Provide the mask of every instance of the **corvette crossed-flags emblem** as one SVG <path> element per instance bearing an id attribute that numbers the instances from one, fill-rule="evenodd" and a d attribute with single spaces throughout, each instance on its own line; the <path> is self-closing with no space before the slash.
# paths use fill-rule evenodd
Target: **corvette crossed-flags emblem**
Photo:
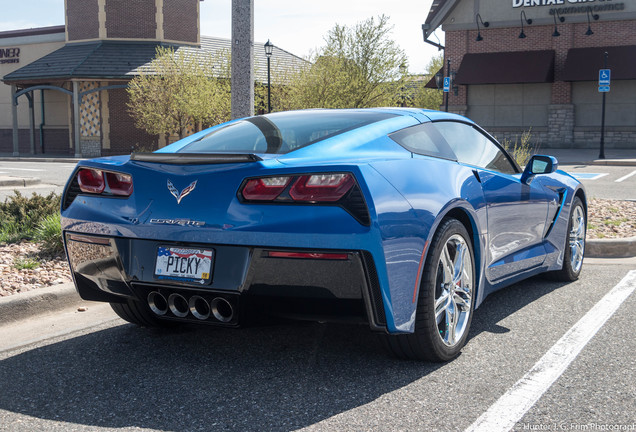
<path id="1" fill-rule="evenodd" d="M 177 199 L 177 202 L 179 205 L 181 200 L 195 189 L 197 183 L 197 179 L 193 182 L 179 193 L 179 192 L 174 186 L 172 182 L 168 178 L 167 182 L 167 186 L 171 194 Z"/>

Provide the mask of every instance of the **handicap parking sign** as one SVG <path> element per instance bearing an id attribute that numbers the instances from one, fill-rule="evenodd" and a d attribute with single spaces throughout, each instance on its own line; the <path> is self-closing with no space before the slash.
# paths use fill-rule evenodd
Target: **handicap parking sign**
<path id="1" fill-rule="evenodd" d="M 599 72 L 599 76 L 598 85 L 601 86 L 608 86 L 610 85 L 611 75 L 611 70 L 609 69 L 600 69 Z"/>
<path id="2" fill-rule="evenodd" d="M 450 77 L 445 77 L 444 80 L 444 85 L 443 90 L 444 92 L 448 92 L 450 91 L 451 81 Z"/>

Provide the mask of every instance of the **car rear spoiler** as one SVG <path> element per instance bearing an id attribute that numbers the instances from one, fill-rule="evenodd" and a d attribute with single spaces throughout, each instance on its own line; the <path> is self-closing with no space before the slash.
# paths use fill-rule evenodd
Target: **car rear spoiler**
<path id="1" fill-rule="evenodd" d="M 186 165 L 213 164 L 240 163 L 255 162 L 263 160 L 255 154 L 222 154 L 200 153 L 132 153 L 129 159 L 133 161 L 169 164 L 182 164 Z"/>

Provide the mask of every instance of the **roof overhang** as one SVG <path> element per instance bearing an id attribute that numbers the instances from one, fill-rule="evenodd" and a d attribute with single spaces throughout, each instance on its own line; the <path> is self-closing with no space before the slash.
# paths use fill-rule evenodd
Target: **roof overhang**
<path id="1" fill-rule="evenodd" d="M 542 50 L 540 51 L 529 51 L 471 54 L 466 54 L 463 58 L 454 81 L 458 84 L 468 85 L 475 84 L 506 84 L 529 83 L 545 83 L 554 81 L 554 64 L 555 50 Z"/>
<path id="2" fill-rule="evenodd" d="M 636 79 L 636 45 L 631 45 L 627 46 L 600 47 L 590 48 L 577 48 L 569 49 L 566 60 L 563 75 L 563 81 L 594 81 L 598 80 L 600 69 L 611 69 L 611 80 L 621 80 Z M 604 63 L 604 53 L 608 52 L 608 61 L 606 66 Z"/>

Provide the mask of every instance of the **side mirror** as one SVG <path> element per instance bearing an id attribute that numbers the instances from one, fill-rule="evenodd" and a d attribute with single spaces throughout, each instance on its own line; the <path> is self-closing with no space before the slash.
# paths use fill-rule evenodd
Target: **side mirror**
<path id="1" fill-rule="evenodd" d="M 556 171 L 558 167 L 558 162 L 556 158 L 552 156 L 542 155 L 533 155 L 527 165 L 521 177 L 521 182 L 529 185 L 535 175 L 552 173 Z"/>

